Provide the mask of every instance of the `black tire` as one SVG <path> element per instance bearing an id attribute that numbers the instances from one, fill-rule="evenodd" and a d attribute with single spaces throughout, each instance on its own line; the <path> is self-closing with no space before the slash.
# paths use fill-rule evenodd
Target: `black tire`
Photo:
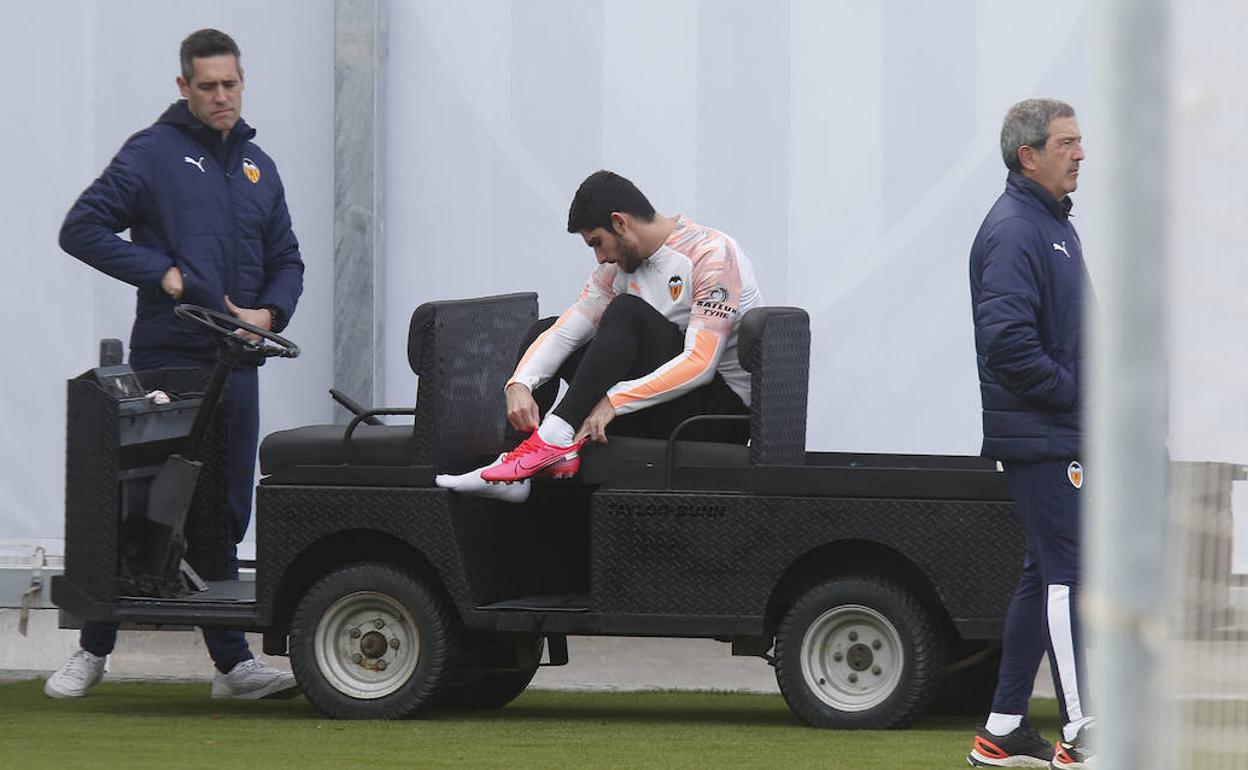
<path id="1" fill-rule="evenodd" d="M 328 716 L 345 719 L 392 719 L 405 717 L 435 702 L 447 680 L 455 647 L 455 627 L 441 600 L 414 575 L 386 563 L 366 562 L 339 568 L 316 582 L 299 602 L 291 624 L 291 662 L 295 676 L 308 700 Z"/>
<path id="2" fill-rule="evenodd" d="M 809 590 L 786 612 L 776 635 L 775 663 L 777 682 L 789 706 L 796 715 L 812 727 L 851 729 L 887 729 L 904 727 L 927 706 L 938 687 L 944 661 L 942 635 L 927 610 L 910 593 L 892 581 L 874 576 L 856 576 L 833 579 Z"/>
<path id="3" fill-rule="evenodd" d="M 930 714 L 955 716 L 981 716 L 990 712 L 995 693 L 1002 652 L 999 641 L 978 645 L 955 653 L 956 660 L 946 667 L 941 686 L 928 710 Z"/>
<path id="4" fill-rule="evenodd" d="M 498 638 L 484 638 L 468 645 L 468 653 L 457 677 L 447 688 L 440 705 L 456 709 L 491 710 L 503 708 L 524 692 L 538 670 L 544 648 L 544 637 L 506 636 Z"/>

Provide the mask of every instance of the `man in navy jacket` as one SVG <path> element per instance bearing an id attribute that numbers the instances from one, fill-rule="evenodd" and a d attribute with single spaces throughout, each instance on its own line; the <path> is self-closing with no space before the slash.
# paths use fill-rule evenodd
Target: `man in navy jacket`
<path id="1" fill-rule="evenodd" d="M 286 205 L 283 187 L 273 161 L 251 141 L 256 132 L 240 118 L 243 77 L 237 43 L 220 31 L 207 29 L 193 33 L 180 45 L 181 74 L 176 80 L 183 98 L 168 108 L 155 124 L 131 136 L 99 178 L 84 191 L 68 213 L 60 233 L 61 248 L 89 265 L 137 288 L 136 316 L 130 340 L 130 364 L 137 370 L 171 367 L 213 367 L 216 347 L 208 331 L 173 314 L 174 305 L 185 302 L 224 311 L 261 328 L 281 331 L 293 314 L 302 289 L 303 264 Z M 249 522 L 258 430 L 258 381 L 255 367 L 234 368 L 228 377 L 229 500 L 235 544 L 242 539 Z M 213 681 L 212 697 L 256 699 L 297 693 L 293 676 L 255 661 L 242 632 L 204 628 L 204 639 L 218 672 Z M 88 622 L 81 631 L 81 648 L 46 682 L 45 691 L 51 697 L 80 697 L 102 677 L 105 656 L 114 649 L 117 624 Z M 116 234 L 129 228 L 129 242 Z"/>
<path id="2" fill-rule="evenodd" d="M 1071 199 L 1084 155 L 1074 111 L 1069 105 L 1052 99 L 1029 99 L 1010 108 L 1001 131 L 1001 148 L 1008 173 L 1006 188 L 981 225 L 970 254 L 970 280 L 983 417 L 983 455 L 1002 461 L 1026 539 L 1026 555 L 1020 580 L 1006 618 L 998 684 L 989 720 L 977 735 L 968 760 L 975 766 L 1082 768 L 1090 757 L 1087 741 L 1092 723 L 1086 703 L 1086 679 L 1076 606 L 1079 571 L 1080 503 L 1085 470 L 1081 464 L 1081 363 L 1082 310 L 1086 272 L 1078 236 L 1070 221 Z M 1027 705 L 1041 657 L 1047 648 L 1064 724 L 1061 738 L 1054 748 L 1026 723 Z"/>

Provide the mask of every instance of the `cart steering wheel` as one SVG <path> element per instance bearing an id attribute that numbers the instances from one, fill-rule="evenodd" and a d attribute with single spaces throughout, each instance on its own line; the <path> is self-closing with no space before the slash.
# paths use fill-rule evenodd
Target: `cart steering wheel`
<path id="1" fill-rule="evenodd" d="M 229 314 L 195 305 L 181 304 L 174 307 L 174 312 L 180 317 L 198 324 L 217 335 L 224 341 L 254 354 L 258 354 L 266 358 L 271 357 L 296 358 L 300 352 L 298 346 L 289 340 L 273 332 L 243 321 Z M 257 335 L 260 339 L 251 338 L 238 333 L 244 331 Z"/>

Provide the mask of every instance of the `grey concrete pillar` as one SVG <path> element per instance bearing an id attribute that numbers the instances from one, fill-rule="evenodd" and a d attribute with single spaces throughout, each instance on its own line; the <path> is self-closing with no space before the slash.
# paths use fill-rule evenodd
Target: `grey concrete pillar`
<path id="1" fill-rule="evenodd" d="M 334 308 L 334 386 L 366 407 L 383 406 L 384 364 L 381 353 L 384 334 L 382 177 L 379 172 L 381 91 L 380 84 L 384 55 L 383 0 L 337 0 L 335 7 L 335 99 Z M 336 410 L 334 419 L 343 424 L 351 417 L 343 410 Z"/>
<path id="2" fill-rule="evenodd" d="M 1088 172 L 1104 178 L 1104 192 L 1091 217 L 1097 218 L 1097 306 L 1092 318 L 1088 448 L 1085 571 L 1082 607 L 1091 642 L 1090 675 L 1098 727 L 1092 735 L 1102 770 L 1169 770 L 1180 766 L 1163 746 L 1178 725 L 1156 718 L 1157 704 L 1164 698 L 1157 672 L 1164 621 L 1167 496 L 1167 417 L 1166 294 L 1169 173 L 1169 22 L 1172 0 L 1105 0 L 1092 10 L 1095 97 L 1106 113 L 1097 135 L 1087 137 L 1087 144 L 1105 149 L 1089 152 Z"/>

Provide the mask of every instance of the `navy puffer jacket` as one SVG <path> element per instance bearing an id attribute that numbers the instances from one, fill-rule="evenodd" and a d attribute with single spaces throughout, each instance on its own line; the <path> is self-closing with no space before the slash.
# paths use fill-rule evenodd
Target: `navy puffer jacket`
<path id="1" fill-rule="evenodd" d="M 1005 190 L 983 221 L 970 254 L 970 281 L 983 416 L 983 455 L 1001 460 L 1023 461 L 1078 458 L 1081 444 L 1081 415 L 1080 411 L 1083 298 L 1087 276 L 1078 235 L 1069 219 L 1070 198 L 1060 202 L 1038 184 L 1020 174 L 1010 172 Z"/>
<path id="2" fill-rule="evenodd" d="M 191 115 L 184 100 L 172 104 L 154 125 L 131 136 L 99 178 L 84 191 L 68 213 L 60 233 L 60 246 L 68 253 L 107 274 L 138 287 L 136 317 L 131 336 L 131 351 L 171 351 L 212 360 L 215 349 L 209 332 L 173 315 L 174 301 L 160 289 L 161 278 L 175 264 L 184 276 L 183 302 L 225 311 L 224 296 L 242 308 L 274 308 L 278 327 L 285 326 L 294 313 L 302 288 L 303 264 L 292 228 L 281 181 L 272 159 L 251 141 L 256 132 L 240 119 L 226 138 Z M 115 235 L 128 228 L 129 242 Z"/>

